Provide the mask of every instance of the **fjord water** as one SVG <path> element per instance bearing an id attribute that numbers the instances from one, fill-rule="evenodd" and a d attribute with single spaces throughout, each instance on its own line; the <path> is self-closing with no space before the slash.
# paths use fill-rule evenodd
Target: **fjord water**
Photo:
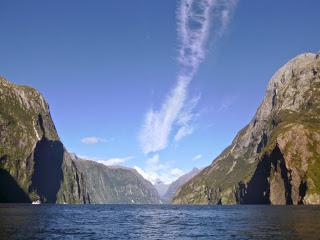
<path id="1" fill-rule="evenodd" d="M 316 206 L 189 206 L 167 205 L 37 205 L 23 205 L 5 204 L 0 206 L 0 239 L 168 239 L 298 239 L 320 239 L 320 207 Z"/>

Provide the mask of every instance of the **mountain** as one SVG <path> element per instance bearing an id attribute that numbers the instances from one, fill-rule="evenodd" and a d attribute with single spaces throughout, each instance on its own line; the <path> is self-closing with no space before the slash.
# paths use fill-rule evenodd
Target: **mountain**
<path id="1" fill-rule="evenodd" d="M 159 195 L 162 199 L 162 196 L 166 193 L 168 188 L 170 184 L 166 184 L 162 182 L 162 181 L 158 179 L 154 184 L 154 186 L 159 194 Z"/>
<path id="2" fill-rule="evenodd" d="M 118 167 L 108 167 L 102 164 L 92 161 L 76 158 L 75 163 L 79 171 L 84 176 L 84 180 L 86 183 L 91 203 L 118 203 L 127 204 L 131 203 L 148 204 L 156 204 L 160 203 L 158 192 L 151 183 L 143 178 L 136 170 L 128 168 Z"/>
<path id="3" fill-rule="evenodd" d="M 3 78 L 0 78 L 0 184 L 0 202 L 29 202 L 37 200 L 50 203 L 59 202 L 68 202 L 77 203 L 88 202 L 86 187 L 82 181 L 82 177 L 77 171 L 75 166 L 60 140 L 50 115 L 49 106 L 40 93 L 34 89 L 26 86 L 19 86 L 12 84 Z"/>
<path id="4" fill-rule="evenodd" d="M 163 200 L 167 202 L 171 202 L 171 201 L 181 186 L 185 184 L 187 182 L 192 178 L 197 175 L 200 171 L 198 168 L 193 168 L 191 171 L 180 177 L 177 180 L 170 184 L 166 192 L 162 197 Z"/>
<path id="5" fill-rule="evenodd" d="M 68 153 L 60 140 L 51 117 L 48 104 L 40 93 L 31 87 L 14 85 L 0 76 L 0 202 L 30 202 L 38 200 L 44 203 L 90 203 L 123 202 L 150 203 L 158 203 L 159 199 L 154 188 L 137 173 L 132 170 L 119 169 L 111 170 L 97 163 L 78 161 L 74 159 L 74 155 Z M 97 191 L 105 189 L 109 192 L 97 194 Z M 133 182 L 128 185 L 129 180 Z M 124 184 L 128 184 L 125 188 Z"/>
<path id="6" fill-rule="evenodd" d="M 180 188 L 178 193 L 172 201 L 177 204 L 316 204 L 320 204 L 320 54 L 307 53 L 298 56 L 290 61 L 277 71 L 269 82 L 264 99 L 250 123 L 237 134 L 231 145 L 224 150 L 211 164 Z"/>

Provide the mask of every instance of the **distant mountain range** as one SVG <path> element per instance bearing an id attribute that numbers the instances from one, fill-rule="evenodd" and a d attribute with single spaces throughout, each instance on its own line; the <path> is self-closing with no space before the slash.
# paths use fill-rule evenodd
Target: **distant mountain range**
<path id="1" fill-rule="evenodd" d="M 156 189 L 135 170 L 115 167 L 108 167 L 95 162 L 80 159 L 66 151 L 58 135 L 50 115 L 48 104 L 39 92 L 30 87 L 14 85 L 5 79 L 0 77 L 0 202 L 26 202 L 39 201 L 43 203 L 160 203 L 160 199 Z"/>
<path id="2" fill-rule="evenodd" d="M 290 61 L 277 71 L 269 82 L 264 99 L 250 123 L 237 134 L 231 145 L 224 150 L 212 163 L 180 188 L 172 202 L 178 204 L 320 204 L 320 54 L 307 53 L 298 56 Z"/>
<path id="3" fill-rule="evenodd" d="M 154 185 L 158 192 L 162 203 L 171 203 L 172 199 L 175 195 L 179 188 L 187 182 L 193 177 L 200 172 L 200 170 L 196 168 L 194 168 L 189 172 L 180 177 L 176 180 L 170 184 L 166 184 L 161 181 L 162 180 L 157 180 Z"/>
<path id="4" fill-rule="evenodd" d="M 173 198 L 181 186 L 182 186 L 195 176 L 200 172 L 200 169 L 196 168 L 193 168 L 192 171 L 191 171 L 177 179 L 177 180 L 170 184 L 166 192 L 162 197 L 166 202 L 171 202 Z"/>
<path id="5" fill-rule="evenodd" d="M 161 199 L 163 195 L 165 195 L 170 185 L 171 184 L 167 184 L 163 183 L 159 178 L 154 184 L 154 186 L 156 189 Z"/>

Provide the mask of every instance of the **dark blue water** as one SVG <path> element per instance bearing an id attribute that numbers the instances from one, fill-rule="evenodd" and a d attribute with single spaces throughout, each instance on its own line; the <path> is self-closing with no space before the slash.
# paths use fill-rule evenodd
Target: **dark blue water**
<path id="1" fill-rule="evenodd" d="M 183 206 L 157 205 L 36 205 L 0 205 L 0 239 L 168 239 L 277 239 L 320 239 L 320 207 L 290 206 Z"/>

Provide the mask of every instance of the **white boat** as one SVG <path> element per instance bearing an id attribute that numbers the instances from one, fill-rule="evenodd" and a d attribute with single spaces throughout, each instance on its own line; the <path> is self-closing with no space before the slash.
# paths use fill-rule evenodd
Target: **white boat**
<path id="1" fill-rule="evenodd" d="M 41 204 L 41 201 L 39 200 L 35 201 L 33 201 L 32 204 L 36 205 Z"/>

